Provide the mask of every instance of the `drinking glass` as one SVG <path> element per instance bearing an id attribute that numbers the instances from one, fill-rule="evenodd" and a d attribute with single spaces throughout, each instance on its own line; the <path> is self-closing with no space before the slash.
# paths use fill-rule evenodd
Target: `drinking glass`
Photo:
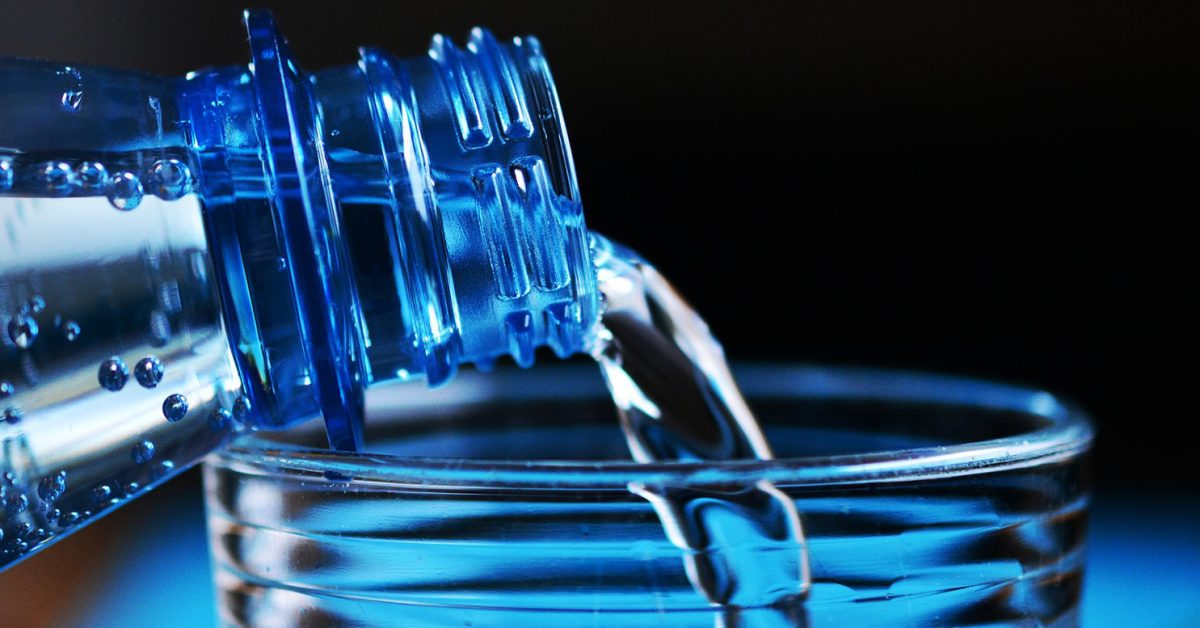
<path id="1" fill-rule="evenodd" d="M 368 454 L 329 451 L 319 420 L 291 433 L 249 434 L 205 462 L 206 505 L 221 623 L 229 625 L 680 626 L 1077 625 L 1088 498 L 1087 455 L 1093 432 L 1086 416 L 1048 392 L 949 376 L 781 364 L 737 368 L 740 383 L 775 449 L 777 460 L 639 464 L 631 461 L 610 400 L 595 369 L 560 364 L 526 371 L 466 373 L 441 390 L 402 385 L 379 390 L 367 399 Z M 796 501 L 807 538 L 805 545 L 713 549 L 743 552 L 807 551 L 813 583 L 799 608 L 713 606 L 688 578 L 689 551 L 672 544 L 655 509 L 631 488 L 652 486 L 717 493 L 767 481 Z"/>

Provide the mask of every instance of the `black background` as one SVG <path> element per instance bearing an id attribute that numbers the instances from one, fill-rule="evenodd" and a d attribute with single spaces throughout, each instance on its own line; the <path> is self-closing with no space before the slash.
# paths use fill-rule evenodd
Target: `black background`
<path id="1" fill-rule="evenodd" d="M 542 40 L 560 87 L 590 226 L 640 250 L 657 263 L 706 316 L 732 357 L 884 365 L 965 373 L 1033 384 L 1071 396 L 1092 412 L 1100 427 L 1097 476 L 1106 488 L 1193 490 L 1194 318 L 1183 304 L 1195 292 L 1194 227 L 1200 121 L 1200 11 L 1196 3 L 927 2 L 521 3 L 391 2 L 280 3 L 275 12 L 301 63 L 310 69 L 355 62 L 357 44 L 379 44 L 402 56 L 423 54 L 430 35 L 441 31 L 462 41 L 472 25 L 487 25 L 502 37 L 532 32 Z M 0 7 L 0 56 L 32 56 L 178 75 L 200 66 L 248 61 L 239 2 L 5 2 Z"/>

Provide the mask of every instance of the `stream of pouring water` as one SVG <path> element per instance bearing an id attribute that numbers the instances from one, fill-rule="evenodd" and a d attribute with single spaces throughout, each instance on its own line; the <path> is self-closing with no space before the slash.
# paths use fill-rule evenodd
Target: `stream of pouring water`
<path id="1" fill-rule="evenodd" d="M 701 318 L 654 267 L 629 250 L 593 234 L 599 286 L 605 300 L 602 331 L 591 353 L 599 364 L 618 411 L 629 448 L 637 461 L 712 461 L 773 458 L 767 439 L 735 384 L 722 349 Z M 798 626 L 804 623 L 802 600 L 810 585 L 807 551 L 799 515 L 793 501 L 768 481 L 744 485 L 724 485 L 701 489 L 633 484 L 629 489 L 651 502 L 671 542 L 685 552 L 685 569 L 696 591 L 724 610 L 719 626 L 776 625 Z M 745 613 L 750 609 L 772 609 L 772 613 Z"/>

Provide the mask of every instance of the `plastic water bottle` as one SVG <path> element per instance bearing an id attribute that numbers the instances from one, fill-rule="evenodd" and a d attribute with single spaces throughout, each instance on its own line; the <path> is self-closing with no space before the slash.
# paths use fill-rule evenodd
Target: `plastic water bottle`
<path id="1" fill-rule="evenodd" d="M 437 35 L 425 56 L 403 59 L 366 47 L 356 64 L 312 73 L 300 70 L 267 12 L 247 12 L 251 63 L 167 78 L 126 71 L 18 60 L 0 62 L 0 567 L 25 557 L 185 468 L 244 428 L 278 428 L 322 416 L 333 448 L 352 451 L 362 444 L 364 389 L 383 382 L 422 378 L 432 385 L 445 382 L 462 363 L 486 365 L 504 354 L 527 366 L 542 345 L 565 357 L 592 345 L 600 305 L 571 157 L 551 75 L 535 38 L 500 41 L 476 28 L 464 47 Z"/>

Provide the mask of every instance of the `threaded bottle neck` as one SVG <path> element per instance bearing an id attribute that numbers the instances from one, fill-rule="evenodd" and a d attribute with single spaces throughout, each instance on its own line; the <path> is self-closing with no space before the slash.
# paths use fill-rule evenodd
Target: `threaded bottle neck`
<path id="1" fill-rule="evenodd" d="M 231 341 L 249 393 L 264 425 L 283 425 L 319 412 L 325 416 L 333 446 L 349 450 L 360 445 L 362 390 L 373 383 L 423 375 L 432 385 L 448 380 L 461 362 L 487 364 L 504 354 L 530 366 L 538 346 L 549 346 L 561 357 L 581 351 L 589 343 L 598 319 L 598 295 L 574 172 L 553 82 L 537 41 L 527 37 L 503 43 L 477 28 L 464 49 L 437 35 L 424 57 L 399 60 L 377 49 L 361 49 L 358 64 L 307 74 L 297 68 L 268 13 L 247 12 L 253 63 L 248 69 L 229 68 L 191 74 L 179 84 L 181 108 L 189 121 L 217 269 L 226 276 L 223 298 Z"/>

